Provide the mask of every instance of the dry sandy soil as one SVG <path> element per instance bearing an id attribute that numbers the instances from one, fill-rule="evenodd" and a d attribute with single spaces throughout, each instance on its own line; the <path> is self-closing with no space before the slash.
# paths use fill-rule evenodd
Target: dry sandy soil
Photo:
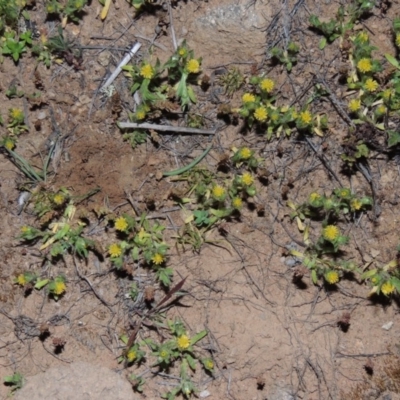
<path id="1" fill-rule="evenodd" d="M 171 34 L 168 13 L 158 6 L 155 13 L 145 12 L 135 19 L 132 7 L 122 0 L 115 1 L 104 23 L 98 18 L 101 6 L 94 0 L 87 6 L 80 24 L 68 24 L 64 31 L 83 46 L 83 61 L 79 69 L 65 63 L 48 68 L 38 65 L 46 103 L 33 108 L 22 98 L 7 99 L 5 91 L 14 78 L 25 93 L 34 93 L 35 60 L 25 56 L 16 66 L 8 57 L 0 67 L 0 104 L 3 117 L 11 107 L 26 108 L 30 131 L 19 138 L 17 152 L 39 164 L 38 155 L 54 128 L 50 116 L 50 106 L 64 138 L 62 152 L 52 167 L 55 173 L 48 183 L 50 188 L 66 187 L 77 196 L 97 187 L 102 190 L 81 205 L 89 212 L 89 235 L 106 248 L 115 235 L 104 223 L 99 224 L 91 210 L 106 206 L 118 213 L 134 213 L 126 195 L 130 194 L 140 212 L 162 216 L 167 228 L 164 239 L 171 245 L 169 264 L 174 270 L 174 284 L 184 277 L 187 294 L 168 314 L 168 318 L 181 317 L 192 334 L 207 328 L 209 335 L 198 344 L 202 354 L 213 357 L 216 367 L 212 377 L 198 370 L 193 378 L 200 392 L 210 399 L 398 399 L 400 390 L 399 338 L 400 328 L 397 299 L 369 299 L 367 284 L 344 278 L 335 288 L 312 284 L 307 274 L 302 285 L 294 285 L 288 248 L 303 240 L 286 207 L 287 198 L 299 204 L 313 191 L 329 193 L 339 185 L 326 168 L 327 163 L 343 185 L 357 193 L 371 195 L 371 186 L 360 172 L 349 177 L 341 173 L 340 143 L 348 128 L 327 96 L 314 103 L 314 110 L 328 114 L 329 129 L 323 137 L 310 137 L 316 153 L 307 142 L 294 136 L 269 142 L 253 132 L 243 133 L 242 123 L 235 125 L 216 117 L 219 104 L 228 103 L 238 108 L 245 86 L 229 99 L 215 79 L 207 91 L 197 90 L 199 101 L 191 110 L 206 117 L 206 128 L 219 127 L 216 136 L 161 134 L 132 150 L 117 127 L 114 120 L 126 121 L 133 104 L 128 81 L 122 74 L 115 83 L 123 111 L 116 117 L 111 99 L 97 92 L 102 82 L 124 56 L 123 50 L 137 39 L 143 46 L 133 62 L 147 58 L 165 60 L 173 53 Z M 173 385 L 177 370 L 162 376 L 147 365 L 127 367 L 116 362 L 122 351 L 118 336 L 132 331 L 132 322 L 136 317 L 126 295 L 134 279 L 142 290 L 154 284 L 156 301 L 164 295 L 149 269 L 138 268 L 130 275 L 115 274 L 107 256 L 100 260 L 95 254 L 75 266 L 70 255 L 57 264 L 42 263 L 39 246 L 29 246 L 16 240 L 22 226 L 38 224 L 29 207 L 19 215 L 17 202 L 21 175 L 7 157 L 1 154 L 0 219 L 0 378 L 18 371 L 28 378 L 55 366 L 82 361 L 116 370 L 122 376 L 143 373 L 146 381 L 143 398 L 156 399 Z M 303 104 L 313 91 L 311 84 L 321 77 L 343 106 L 344 86 L 339 83 L 338 71 L 343 62 L 338 41 L 322 50 L 317 49 L 321 37 L 307 27 L 310 12 L 326 18 L 335 15 L 338 1 L 197 0 L 176 2 L 172 7 L 173 27 L 178 41 L 184 39 L 197 55 L 203 57 L 202 70 L 210 76 L 222 67 L 235 66 L 245 75 L 263 71 L 276 80 L 279 97 L 285 102 Z M 218 229 L 212 230 L 200 252 L 177 251 L 173 238 L 184 219 L 168 195 L 179 184 L 158 175 L 188 163 L 201 153 L 212 139 L 214 147 L 202 163 L 213 169 L 232 146 L 248 145 L 263 159 L 269 178 L 257 182 L 258 197 L 253 208 L 246 208 L 238 219 L 226 222 L 224 238 Z M 375 217 L 376 208 L 361 214 L 355 222 L 343 221 L 341 227 L 351 238 L 345 257 L 363 265 L 371 260 L 381 265 L 395 258 L 399 235 L 398 181 L 400 171 L 395 159 L 379 154 L 370 158 L 370 168 L 375 184 L 379 216 Z M 391 21 L 400 10 L 398 2 L 394 0 L 386 12 L 376 6 L 371 16 L 356 28 L 369 30 L 372 43 L 380 49 L 378 54 L 393 53 Z M 29 269 L 45 276 L 66 275 L 68 292 L 56 302 L 42 290 L 26 294 L 13 280 L 17 274 Z M 282 65 L 271 65 L 266 54 L 271 47 L 290 39 L 300 44 L 299 60 L 290 75 Z M 54 33 L 59 22 L 46 21 L 42 1 L 30 13 L 40 26 Z M 41 340 L 37 334 L 39 325 L 49 321 L 51 337 Z M 349 329 L 343 331 L 337 323 L 345 311 L 351 314 Z M 66 341 L 63 351 L 55 355 L 52 340 L 55 336 Z M 0 397 L 5 399 L 11 388 L 1 386 Z M 140 337 L 155 334 L 144 327 Z M 390 321 L 394 324 L 388 331 L 381 327 Z M 316 221 L 314 237 L 319 235 Z M 179 117 L 174 123 L 185 124 Z"/>

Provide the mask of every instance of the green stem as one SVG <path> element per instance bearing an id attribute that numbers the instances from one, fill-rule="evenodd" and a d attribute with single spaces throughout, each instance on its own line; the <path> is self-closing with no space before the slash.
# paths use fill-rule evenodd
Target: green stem
<path id="1" fill-rule="evenodd" d="M 189 170 L 195 166 L 208 154 L 212 147 L 212 142 L 201 155 L 189 164 L 179 169 L 178 169 L 163 173 L 163 176 L 172 176 L 179 175 Z"/>

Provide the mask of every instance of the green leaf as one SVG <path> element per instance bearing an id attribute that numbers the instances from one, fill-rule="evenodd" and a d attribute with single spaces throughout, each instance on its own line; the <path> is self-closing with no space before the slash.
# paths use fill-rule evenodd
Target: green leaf
<path id="1" fill-rule="evenodd" d="M 133 246 L 132 253 L 132 257 L 134 261 L 138 261 L 139 259 L 139 249 L 136 245 L 134 248 Z"/>
<path id="2" fill-rule="evenodd" d="M 394 57 L 389 54 L 385 54 L 385 56 L 389 63 L 391 64 L 398 69 L 400 69 L 400 65 L 398 60 Z"/>
<path id="3" fill-rule="evenodd" d="M 207 336 L 208 332 L 205 330 L 202 331 L 198 333 L 194 336 L 191 339 L 190 344 L 193 345 L 195 344 L 206 336 Z"/>
<path id="4" fill-rule="evenodd" d="M 316 28 L 320 27 L 321 23 L 319 19 L 316 15 L 312 14 L 309 19 L 309 22 L 312 27 L 316 27 Z"/>
<path id="5" fill-rule="evenodd" d="M 361 279 L 364 280 L 368 279 L 372 277 L 377 274 L 377 269 L 375 269 L 367 271 L 361 275 Z"/>
<path id="6" fill-rule="evenodd" d="M 311 273 L 312 282 L 315 284 L 317 284 L 318 278 L 317 279 L 317 274 L 315 270 L 312 270 Z"/>
<path id="7" fill-rule="evenodd" d="M 400 132 L 392 131 L 387 131 L 388 135 L 388 147 L 391 147 L 397 145 L 399 142 L 400 144 Z"/>
<path id="8" fill-rule="evenodd" d="M 196 364 L 195 360 L 190 354 L 186 353 L 185 357 L 191 369 L 194 371 L 196 370 Z"/>
<path id="9" fill-rule="evenodd" d="M 393 276 L 390 280 L 391 283 L 395 286 L 397 293 L 400 293 L 400 280 L 398 278 L 394 277 Z"/>
<path id="10" fill-rule="evenodd" d="M 48 284 L 49 280 L 50 279 L 39 280 L 35 285 L 34 288 L 39 290 L 41 289 Z"/>
<path id="11" fill-rule="evenodd" d="M 55 241 L 56 240 L 59 240 L 63 238 L 69 231 L 70 230 L 70 226 L 69 224 L 65 224 L 54 236 Z"/>
<path id="12" fill-rule="evenodd" d="M 193 103 L 196 103 L 197 101 L 197 99 L 192 87 L 188 86 L 190 87 L 187 87 L 187 92 L 190 99 Z"/>
<path id="13" fill-rule="evenodd" d="M 319 49 L 322 50 L 326 47 L 327 41 L 328 40 L 324 37 L 320 40 L 319 45 Z"/>
<path id="14" fill-rule="evenodd" d="M 127 335 L 125 334 L 124 334 L 120 336 L 120 340 L 126 345 L 127 344 L 129 339 Z"/>

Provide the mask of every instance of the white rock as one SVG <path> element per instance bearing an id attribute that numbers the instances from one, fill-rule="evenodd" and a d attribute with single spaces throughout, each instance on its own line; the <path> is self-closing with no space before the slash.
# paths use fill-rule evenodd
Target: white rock
<path id="1" fill-rule="evenodd" d="M 382 324 L 382 329 L 387 330 L 385 331 L 389 331 L 392 327 L 394 323 L 395 322 L 391 321 L 387 323 L 383 325 Z"/>

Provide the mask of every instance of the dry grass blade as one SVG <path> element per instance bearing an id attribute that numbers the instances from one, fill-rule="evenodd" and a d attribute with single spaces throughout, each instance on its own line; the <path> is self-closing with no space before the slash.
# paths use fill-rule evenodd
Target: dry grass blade
<path id="1" fill-rule="evenodd" d="M 165 297 L 160 301 L 154 309 L 154 311 L 159 310 L 162 308 L 161 306 L 169 301 L 173 295 L 177 293 L 183 286 L 187 278 L 188 277 L 185 277 L 169 291 Z M 176 297 L 172 299 L 173 302 L 176 298 Z M 164 308 L 166 306 L 165 304 Z"/>

